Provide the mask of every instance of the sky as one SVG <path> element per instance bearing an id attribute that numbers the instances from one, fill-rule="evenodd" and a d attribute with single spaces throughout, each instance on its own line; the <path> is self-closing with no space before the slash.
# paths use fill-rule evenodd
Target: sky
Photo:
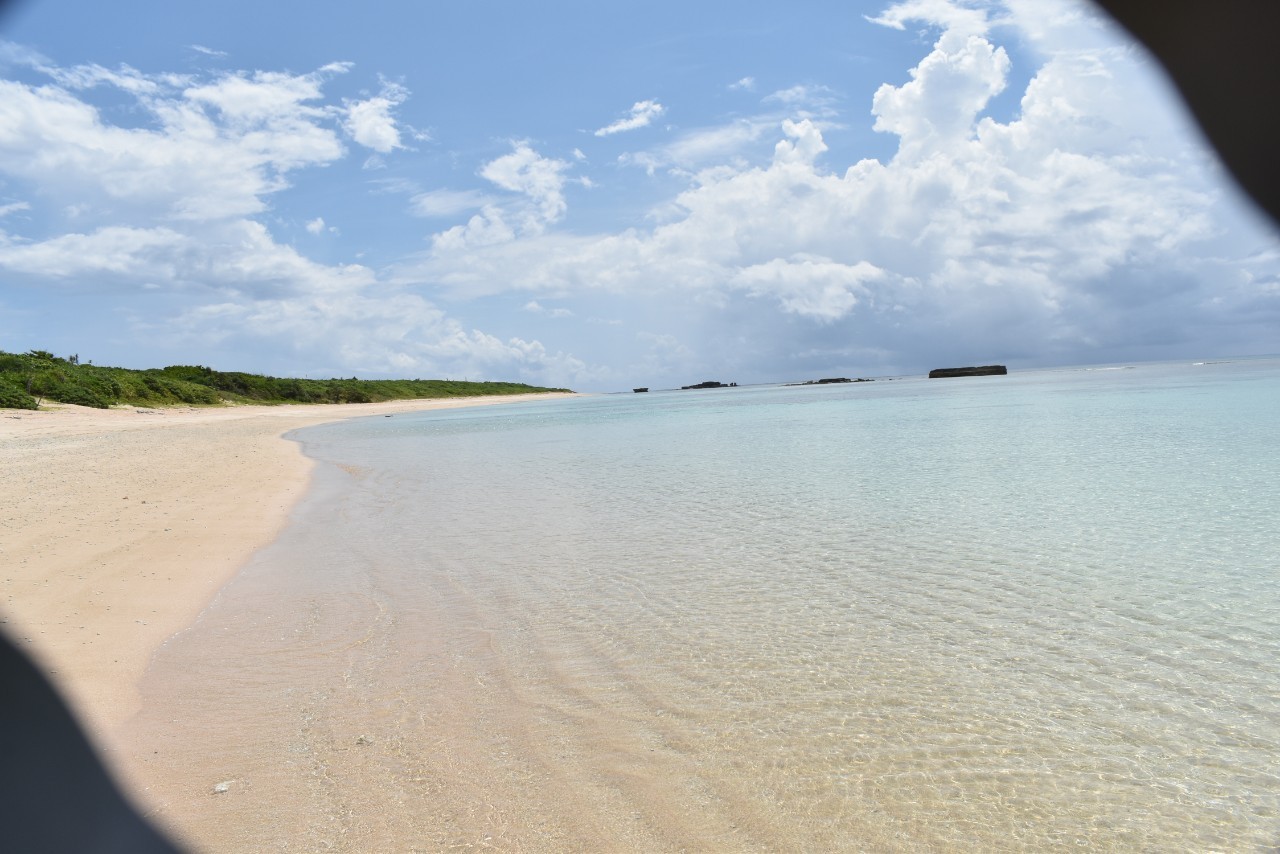
<path id="1" fill-rule="evenodd" d="M 276 375 L 513 380 L 600 392 L 716 381 L 747 383 L 918 373 L 937 367 L 998 362 L 1016 368 L 1269 354 L 1280 351 L 1280 248 L 1276 230 L 1233 185 L 1154 63 L 1128 36 L 1083 0 L 856 0 L 602 3 L 583 0 L 342 3 L 25 0 L 0 13 L 0 351 L 43 350 L 136 369 L 182 363 Z"/>

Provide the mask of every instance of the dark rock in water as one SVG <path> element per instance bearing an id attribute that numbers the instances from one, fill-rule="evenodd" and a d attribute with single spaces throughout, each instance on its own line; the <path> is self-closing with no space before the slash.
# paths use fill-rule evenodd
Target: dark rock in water
<path id="1" fill-rule="evenodd" d="M 682 386 L 682 390 L 699 389 L 725 388 L 738 387 L 736 382 L 726 384 L 718 381 L 705 381 L 698 384 Z"/>
<path id="2" fill-rule="evenodd" d="M 988 365 L 986 366 L 975 366 L 955 368 L 936 369 L 929 372 L 928 377 L 933 378 L 999 375 L 1007 375 L 1007 366 L 999 365 Z"/>
<path id="3" fill-rule="evenodd" d="M 645 393 L 649 392 L 649 387 L 638 387 L 633 389 L 633 393 Z"/>
<path id="4" fill-rule="evenodd" d="M 805 381 L 800 383 L 793 383 L 787 384 L 793 386 L 802 386 L 832 384 L 849 383 L 873 382 L 873 379 L 863 378 L 854 379 L 841 377 L 839 378 L 825 378 L 814 380 Z"/>

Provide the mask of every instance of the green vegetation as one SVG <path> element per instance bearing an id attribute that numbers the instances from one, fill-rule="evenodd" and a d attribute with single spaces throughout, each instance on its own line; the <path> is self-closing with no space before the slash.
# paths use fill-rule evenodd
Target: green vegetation
<path id="1" fill-rule="evenodd" d="M 445 380 L 360 380 L 355 378 L 319 380 L 271 377 L 235 372 L 219 372 L 203 366 L 172 366 L 161 369 L 136 370 L 81 364 L 77 356 L 63 359 L 45 351 L 32 350 L 24 354 L 0 353 L 0 408 L 34 409 L 44 400 L 102 408 L 118 404 L 154 406 L 184 405 L 217 405 L 227 403 L 358 403 L 394 400 L 459 397 L 567 391 L 505 382 L 472 382 Z"/>

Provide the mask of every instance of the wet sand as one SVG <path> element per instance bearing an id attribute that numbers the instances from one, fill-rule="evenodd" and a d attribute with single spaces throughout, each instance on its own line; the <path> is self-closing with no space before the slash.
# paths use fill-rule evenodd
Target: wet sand
<path id="1" fill-rule="evenodd" d="M 0 410 L 0 626 L 53 679 L 116 774 L 145 802 L 145 772 L 121 749 L 122 726 L 140 711 L 139 684 L 156 649 L 192 622 L 255 551 L 270 543 L 284 527 L 292 507 L 307 489 L 312 466 L 295 443 L 280 438 L 288 430 L 344 418 L 541 399 L 563 395 L 531 395 L 368 404 L 161 409 L 123 408 L 99 410 L 60 404 L 38 412 Z"/>

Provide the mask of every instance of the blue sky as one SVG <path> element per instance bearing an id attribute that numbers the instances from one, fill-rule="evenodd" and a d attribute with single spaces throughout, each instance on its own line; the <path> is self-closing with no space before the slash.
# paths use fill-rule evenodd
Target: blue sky
<path id="1" fill-rule="evenodd" d="M 281 375 L 509 379 L 603 391 L 716 379 L 741 383 L 917 372 L 944 365 L 1002 362 L 1017 367 L 1275 353 L 1280 321 L 1280 252 L 1274 228 L 1241 199 L 1145 54 L 1089 5 L 1065 0 L 737 3 L 454 2 L 289 3 L 26 0 L 0 19 L 0 349 L 42 349 L 132 368 L 187 363 Z"/>

